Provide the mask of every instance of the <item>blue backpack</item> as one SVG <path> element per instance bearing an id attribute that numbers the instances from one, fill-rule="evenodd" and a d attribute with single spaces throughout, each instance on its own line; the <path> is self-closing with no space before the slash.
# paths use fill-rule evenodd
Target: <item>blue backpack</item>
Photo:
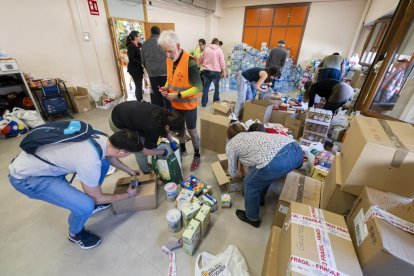
<path id="1" fill-rule="evenodd" d="M 95 130 L 92 126 L 82 121 L 73 120 L 71 121 L 62 121 L 44 124 L 34 128 L 27 135 L 20 143 L 20 147 L 26 152 L 33 155 L 44 162 L 54 166 L 54 164 L 38 156 L 36 152 L 39 147 L 46 145 L 73 142 L 79 142 L 87 140 L 92 144 L 97 152 L 98 156 L 102 159 L 102 148 L 94 138 L 98 135 L 107 135 L 99 130 Z"/>

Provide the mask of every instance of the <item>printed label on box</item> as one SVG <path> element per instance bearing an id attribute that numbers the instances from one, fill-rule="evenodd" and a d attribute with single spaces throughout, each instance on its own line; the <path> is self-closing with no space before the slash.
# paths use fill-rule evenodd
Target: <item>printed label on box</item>
<path id="1" fill-rule="evenodd" d="M 368 235 L 368 231 L 367 227 L 365 223 L 365 217 L 362 207 L 354 219 L 354 222 L 356 237 L 357 246 L 360 246 L 363 241 Z"/>
<path id="2" fill-rule="evenodd" d="M 287 206 L 285 206 L 281 204 L 279 207 L 279 212 L 284 214 L 286 215 L 289 210 L 289 207 Z"/>

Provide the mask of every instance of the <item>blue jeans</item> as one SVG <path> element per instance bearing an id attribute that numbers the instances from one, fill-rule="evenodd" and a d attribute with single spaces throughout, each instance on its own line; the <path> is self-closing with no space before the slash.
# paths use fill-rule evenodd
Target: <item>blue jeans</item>
<path id="1" fill-rule="evenodd" d="M 70 210 L 71 213 L 68 219 L 70 233 L 75 234 L 79 233 L 84 227 L 84 225 L 91 215 L 94 209 L 95 202 L 92 198 L 71 185 L 65 178 L 65 176 L 47 176 L 27 177 L 24 179 L 19 179 L 9 176 L 10 184 L 18 191 L 33 199 L 42 200 L 54 205 Z"/>
<path id="2" fill-rule="evenodd" d="M 274 158 L 270 161 L 268 165 L 260 169 L 252 168 L 249 173 L 244 179 L 244 200 L 247 218 L 250 220 L 256 221 L 260 219 L 260 201 L 265 195 L 271 183 L 283 177 L 293 170 L 299 168 L 303 162 L 303 153 L 299 144 L 295 142 L 292 142 L 281 149 Z"/>
<path id="3" fill-rule="evenodd" d="M 238 89 L 237 99 L 234 113 L 238 116 L 241 108 L 244 104 L 246 101 L 250 101 L 256 98 L 257 91 L 256 90 L 255 84 L 256 83 L 247 81 L 242 75 L 240 75 L 237 81 Z"/>
<path id="4" fill-rule="evenodd" d="M 208 94 L 211 83 L 212 81 L 214 84 L 215 90 L 214 92 L 213 101 L 219 101 L 220 99 L 219 94 L 219 90 L 220 72 L 215 71 L 203 70 L 202 73 L 203 80 L 204 82 L 203 88 L 202 103 L 203 108 L 207 105 L 208 101 Z"/>

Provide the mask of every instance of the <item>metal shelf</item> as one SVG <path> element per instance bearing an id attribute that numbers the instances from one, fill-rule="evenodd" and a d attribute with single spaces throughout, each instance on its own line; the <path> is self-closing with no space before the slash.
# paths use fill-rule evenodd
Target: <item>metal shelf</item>
<path id="1" fill-rule="evenodd" d="M 327 132 L 323 134 L 323 133 L 316 132 L 304 129 L 304 133 L 305 132 L 316 135 L 324 137 L 326 137 L 327 133 Z"/>
<path id="2" fill-rule="evenodd" d="M 330 127 L 328 126 L 330 126 L 330 122 L 331 121 L 327 122 L 316 120 L 310 119 L 306 119 L 305 122 L 307 122 L 321 125 L 326 126 Z"/>

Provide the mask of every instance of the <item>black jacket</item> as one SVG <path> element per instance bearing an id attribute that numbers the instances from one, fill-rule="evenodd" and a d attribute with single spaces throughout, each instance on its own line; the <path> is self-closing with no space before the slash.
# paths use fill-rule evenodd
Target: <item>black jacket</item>
<path id="1" fill-rule="evenodd" d="M 127 53 L 129 61 L 128 63 L 127 70 L 131 75 L 143 75 L 143 69 L 141 61 L 141 58 L 140 47 L 136 47 L 133 43 L 130 43 L 127 49 Z"/>

